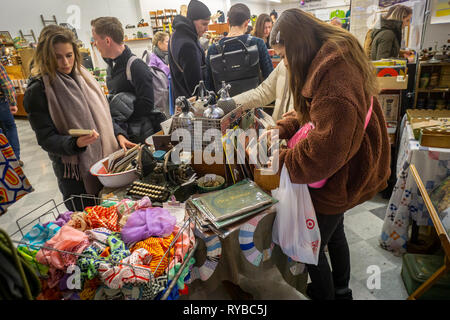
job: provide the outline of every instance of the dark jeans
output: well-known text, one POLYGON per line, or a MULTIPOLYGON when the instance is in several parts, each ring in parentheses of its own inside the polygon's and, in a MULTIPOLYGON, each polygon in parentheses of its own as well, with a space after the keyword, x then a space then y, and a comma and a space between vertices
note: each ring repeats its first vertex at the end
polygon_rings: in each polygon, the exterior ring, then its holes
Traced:
POLYGON ((9 104, 2 98, 0 101, 0 116, 1 128, 3 129, 4 133, 8 140, 18 160, 20 160, 20 147, 17 129, 12 113, 10 111, 9 104))
POLYGON ((308 272, 311 279, 311 291, 312 299, 331 300, 335 298, 335 291, 348 289, 350 278, 350 259, 349 248, 344 230, 344 214, 330 215, 325 215, 316 213, 321 236, 321 245, 319 255, 319 261, 317 266, 313 265, 307 265, 308 272), (331 270, 326 256, 324 252, 324 248, 327 244, 332 268, 331 270))

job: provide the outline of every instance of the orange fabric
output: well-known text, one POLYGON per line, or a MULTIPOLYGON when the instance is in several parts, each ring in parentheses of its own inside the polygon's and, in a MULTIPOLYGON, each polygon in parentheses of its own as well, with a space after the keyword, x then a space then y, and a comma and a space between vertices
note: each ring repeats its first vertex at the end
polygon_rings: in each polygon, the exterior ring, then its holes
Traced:
POLYGON ((118 215, 116 206, 114 206, 107 208, 99 206, 95 206, 93 207, 89 207, 85 208, 86 215, 85 219, 88 223, 92 229, 97 228, 104 227, 114 232, 119 232, 120 228, 118 224, 118 215))
POLYGON ((163 238, 152 237, 145 240, 137 243, 131 248, 131 252, 141 248, 145 249, 152 255, 152 259, 150 263, 150 269, 154 272, 158 266, 160 262, 162 262, 158 269, 154 275, 155 277, 159 277, 164 273, 167 268, 169 264, 169 256, 172 260, 174 257, 174 250, 173 245, 169 252, 162 261, 161 260, 168 249, 174 238, 173 233, 170 236, 163 238))

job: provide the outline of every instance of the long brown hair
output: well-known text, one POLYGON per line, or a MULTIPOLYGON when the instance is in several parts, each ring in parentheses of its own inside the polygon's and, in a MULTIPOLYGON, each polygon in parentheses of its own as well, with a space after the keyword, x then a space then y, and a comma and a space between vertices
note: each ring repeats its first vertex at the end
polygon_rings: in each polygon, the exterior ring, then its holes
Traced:
POLYGON ((74 54, 74 67, 80 72, 81 64, 81 56, 76 41, 75 37, 72 31, 63 27, 55 25, 48 25, 41 32, 38 40, 38 44, 32 60, 33 66, 31 72, 32 76, 36 77, 48 75, 52 81, 55 77, 58 66, 54 46, 54 45, 60 43, 68 43, 72 45, 74 54))
POLYGON ((349 65, 356 65, 361 72, 364 79, 364 89, 367 96, 376 95, 379 91, 372 63, 370 62, 358 40, 352 34, 345 30, 328 24, 299 9, 288 9, 282 13, 272 29, 270 40, 271 46, 280 45, 285 47, 286 57, 288 61, 288 65, 290 88, 294 98, 294 107, 297 112, 299 120, 302 124, 311 120, 309 115, 306 98, 301 93, 309 72, 309 68, 312 62, 319 50, 325 42, 329 42, 333 43, 338 51, 341 51, 344 59, 349 65), (344 54, 342 48, 344 46, 348 48, 344 54), (301 30, 301 32, 293 32, 293 30, 301 30))
POLYGON ((259 15, 256 21, 255 28, 252 35, 259 38, 264 38, 264 26, 266 22, 274 23, 272 21, 272 20, 269 15, 265 14, 260 14, 262 15, 259 15))

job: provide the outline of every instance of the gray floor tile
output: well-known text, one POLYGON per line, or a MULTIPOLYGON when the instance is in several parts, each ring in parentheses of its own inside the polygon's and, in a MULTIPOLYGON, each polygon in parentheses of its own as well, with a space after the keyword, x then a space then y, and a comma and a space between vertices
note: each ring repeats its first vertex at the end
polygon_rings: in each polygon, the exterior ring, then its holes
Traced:
POLYGON ((365 241, 361 241, 350 246, 351 272, 352 276, 357 280, 367 280, 370 275, 367 271, 368 271, 368 267, 375 265, 379 267, 382 273, 383 272, 394 269, 398 266, 391 262, 365 241))
POLYGON ((355 233, 362 238, 366 240, 374 237, 380 235, 382 228, 383 224, 383 220, 380 219, 368 211, 363 211, 359 213, 347 216, 346 215, 344 219, 346 227, 355 233))

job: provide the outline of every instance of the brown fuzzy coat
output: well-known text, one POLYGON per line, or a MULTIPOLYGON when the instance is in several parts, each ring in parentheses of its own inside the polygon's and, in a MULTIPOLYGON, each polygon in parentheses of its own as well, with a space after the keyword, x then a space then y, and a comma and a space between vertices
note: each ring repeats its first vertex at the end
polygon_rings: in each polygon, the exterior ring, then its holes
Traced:
MULTIPOLYGON (((280 172, 284 162, 288 168, 292 183, 306 184, 328 178, 326 185, 320 189, 309 189, 316 212, 323 214, 338 214, 370 199, 377 193, 387 187, 387 181, 390 175, 390 148, 384 115, 377 99, 374 98, 373 112, 368 127, 364 130, 365 118, 370 106, 370 97, 364 96, 363 79, 356 67, 346 64, 341 54, 328 43, 325 43, 312 62, 302 94, 311 101, 309 109, 311 119, 315 126, 306 139, 297 144, 293 149, 285 149, 280 152, 280 172)), ((294 135, 299 128, 299 123, 296 118, 287 118, 276 122, 282 139, 288 139, 294 135)))

